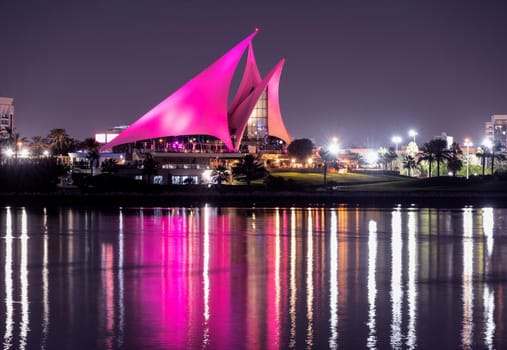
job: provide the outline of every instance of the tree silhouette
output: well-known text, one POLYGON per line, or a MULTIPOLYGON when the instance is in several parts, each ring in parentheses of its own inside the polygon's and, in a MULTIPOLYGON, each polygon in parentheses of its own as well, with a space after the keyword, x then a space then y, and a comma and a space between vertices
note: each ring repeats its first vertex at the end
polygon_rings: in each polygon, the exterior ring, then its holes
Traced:
POLYGON ((505 154, 501 153, 504 149, 503 145, 498 141, 497 141, 492 145, 491 150, 489 155, 491 159, 491 173, 493 176, 494 172, 494 168, 495 160, 497 160, 501 161, 505 160, 505 154))
POLYGON ((288 153, 291 158, 296 158, 300 162, 305 163, 309 157, 313 154, 314 144, 310 139, 302 138, 304 139, 297 139, 293 141, 289 145, 287 149, 288 153))
POLYGON ((69 149, 72 144, 72 141, 65 129, 58 128, 50 130, 49 134, 47 138, 49 142, 50 147, 54 155, 62 155, 68 152, 69 149))
POLYGON ((414 156, 408 154, 404 154, 402 155, 401 156, 401 162, 404 169, 408 170, 408 175, 411 176, 413 175, 413 170, 417 168, 417 162, 414 156))
POLYGON ((93 176, 93 169, 100 157, 99 153, 99 149, 100 145, 94 138, 90 137, 88 138, 87 138, 81 143, 81 147, 88 152, 87 158, 89 162, 91 176, 93 176))
POLYGON ((211 180, 212 183, 220 185, 226 183, 226 184, 230 183, 230 178, 231 174, 230 170, 226 167, 222 165, 219 165, 213 169, 210 176, 211 180))
POLYGON ((147 155, 146 153, 146 157, 143 162, 143 167, 142 171, 143 175, 146 179, 148 184, 151 184, 151 180, 154 175, 158 174, 159 163, 155 161, 152 155, 148 153, 147 155))
POLYGON ((240 181, 246 181, 248 186, 250 187, 251 181, 264 178, 268 175, 268 172, 262 163, 258 160, 252 155, 248 154, 237 164, 232 168, 232 173, 235 178, 240 181))
POLYGON ((33 138, 32 136, 32 140, 30 143, 30 147, 32 154, 36 157, 40 158, 45 150, 49 147, 44 137, 40 136, 34 136, 33 138))
POLYGON ((117 172, 118 172, 118 164, 116 160, 111 158, 108 158, 101 163, 101 171, 104 173, 111 175, 117 172))
POLYGON ((328 167, 329 165, 334 163, 336 166, 336 155, 331 152, 327 149, 322 147, 319 151, 319 155, 323 161, 323 180, 324 186, 327 182, 327 173, 328 167))
POLYGON ((454 142, 449 149, 447 161, 447 165, 448 169, 452 171, 454 177, 455 175, 456 177, 456 172, 462 169, 463 165, 462 156, 463 156, 463 152, 460 147, 458 143, 454 142))
POLYGON ((418 155, 418 164, 422 161, 428 161, 429 165, 429 177, 431 177, 432 169, 432 163, 435 162, 437 163, 437 176, 440 176, 440 164, 449 158, 449 151, 447 148, 447 144, 446 140, 440 139, 434 139, 426 143, 425 142, 418 155))

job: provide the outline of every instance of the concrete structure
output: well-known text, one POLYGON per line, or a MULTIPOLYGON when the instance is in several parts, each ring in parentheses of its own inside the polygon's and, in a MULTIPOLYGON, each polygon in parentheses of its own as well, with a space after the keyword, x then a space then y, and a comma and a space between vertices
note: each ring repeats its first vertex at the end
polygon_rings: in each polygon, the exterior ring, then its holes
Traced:
POLYGON ((491 121, 485 123, 485 138, 489 139, 493 142, 500 142, 503 146, 507 146, 507 115, 491 115, 491 121))
POLYGON ((141 143, 155 151, 161 148, 165 151, 177 152, 183 143, 182 150, 191 151, 190 143, 197 138, 207 137, 204 143, 214 143, 216 139, 222 145, 212 151, 218 152, 236 152, 243 149, 258 151, 271 146, 276 147, 283 143, 289 143, 291 138, 284 125, 280 111, 278 89, 281 73, 285 60, 281 59, 265 77, 261 79, 253 51, 252 40, 257 33, 257 29, 211 65, 132 124, 112 140, 102 147, 101 151, 109 150, 118 145, 141 143), (248 49, 245 69, 238 89, 229 107, 228 104, 230 89, 234 73, 244 53, 248 49))
POLYGON ((6 97, 0 97, 0 137, 7 138, 8 136, 7 127, 12 131, 14 127, 14 107, 13 103, 14 99, 6 97))
POLYGON ((126 125, 122 125, 120 126, 116 126, 103 132, 99 132, 95 134, 95 139, 98 143, 103 144, 110 142, 115 138, 123 131, 129 127, 126 125))

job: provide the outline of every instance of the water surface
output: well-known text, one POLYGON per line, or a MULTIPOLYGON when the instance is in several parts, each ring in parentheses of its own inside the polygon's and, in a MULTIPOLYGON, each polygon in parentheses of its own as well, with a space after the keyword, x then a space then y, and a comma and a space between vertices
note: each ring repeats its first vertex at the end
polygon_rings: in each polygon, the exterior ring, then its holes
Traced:
POLYGON ((126 208, 114 210, 55 208, 0 208, 0 257, 3 267, 0 273, 0 333, 4 349, 220 349, 425 348, 506 348, 507 250, 506 209, 469 207, 449 209, 402 207, 385 209, 339 207, 335 208, 204 208, 126 208))

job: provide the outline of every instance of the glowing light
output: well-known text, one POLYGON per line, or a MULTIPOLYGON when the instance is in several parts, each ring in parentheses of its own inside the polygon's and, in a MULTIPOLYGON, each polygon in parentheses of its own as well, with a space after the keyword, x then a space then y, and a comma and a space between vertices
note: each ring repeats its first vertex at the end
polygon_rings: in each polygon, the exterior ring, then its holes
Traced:
POLYGON ((13 288, 13 281, 12 277, 13 271, 12 267, 13 261, 13 243, 12 228, 13 230, 11 207, 6 207, 6 227, 5 242, 6 246, 5 251, 5 266, 4 270, 5 286, 5 327, 4 340, 3 344, 5 349, 10 349, 12 345, 13 328, 14 322, 13 315, 14 311, 13 288))
MULTIPOLYGON (((280 268, 281 252, 280 221, 280 217, 279 208, 276 208, 275 219, 275 277, 275 293, 276 301, 275 303, 277 311, 280 310, 281 296, 281 287, 280 268)), ((278 340, 280 333, 280 312, 275 312, 276 336, 278 340)))
POLYGON ((484 341, 488 349, 494 349, 494 338, 496 326, 494 314, 495 308, 495 300, 494 291, 489 288, 487 283, 484 288, 483 296, 484 314, 484 323, 485 327, 484 334, 484 341))
POLYGON ((472 346, 473 336, 473 300, 474 298, 473 285, 473 224, 472 209, 467 207, 463 212, 463 283, 462 287, 463 295, 462 299, 463 305, 462 336, 462 348, 469 348, 472 346))
POLYGON ((14 155, 14 151, 11 149, 9 148, 4 150, 4 154, 8 157, 12 157, 14 155))
POLYGON ((411 131, 410 129, 408 133, 409 135, 409 136, 413 138, 413 142, 415 143, 416 139, 415 139, 418 134, 415 130, 411 129, 411 131))
POLYGON ((121 348, 123 344, 124 329, 125 323, 125 317, 124 294, 124 220, 122 208, 119 209, 118 228, 118 242, 119 246, 118 251, 118 292, 119 296, 118 301, 118 307, 119 313, 118 317, 119 327, 116 347, 121 348))
POLYGON ((205 205, 204 210, 204 228, 203 251, 203 290, 204 314, 203 312, 204 320, 204 325, 202 347, 204 350, 209 345, 210 331, 209 327, 210 311, 209 299, 210 297, 210 280, 209 276, 210 248, 209 225, 209 209, 207 205, 205 205))
POLYGON ((331 211, 330 230, 330 245, 329 249, 330 253, 330 278, 329 283, 330 289, 329 294, 330 302, 329 300, 330 310, 330 328, 329 349, 338 349, 338 320, 339 322, 338 313, 338 296, 339 292, 338 277, 338 239, 337 235, 338 231, 337 212, 334 210, 331 211))
POLYGON ((487 267, 489 267, 489 263, 491 259, 491 256, 493 252, 494 242, 493 232, 494 226, 494 215, 493 208, 482 208, 483 223, 483 227, 484 235, 486 236, 487 252, 488 257, 487 262, 487 267))
POLYGON ((46 349, 46 344, 48 335, 49 327, 50 314, 49 303, 49 285, 48 276, 49 272, 48 265, 48 240, 47 217, 47 211, 44 207, 43 216, 44 229, 43 248, 43 259, 42 278, 43 288, 42 286, 43 300, 43 312, 42 333, 43 335, 41 343, 41 349, 46 349))
POLYGON ((313 346, 313 300, 314 296, 313 289, 314 291, 313 274, 313 229, 312 214, 311 209, 308 209, 308 213, 307 238, 307 266, 306 270, 307 274, 306 282, 307 302, 307 329, 306 342, 307 348, 311 349, 313 346))
POLYGON ((408 312, 409 320, 408 324, 407 345, 408 349, 415 349, 417 344, 416 319, 417 321, 417 286, 416 282, 417 270, 417 254, 416 231, 416 218, 415 213, 412 209, 408 214, 408 289, 407 293, 408 305, 408 312))
POLYGON ((369 307, 368 314, 368 321, 367 323, 369 331, 367 341, 367 348, 372 349, 377 349, 376 324, 376 297, 377 293, 376 282, 376 269, 377 247, 377 224, 375 220, 370 220, 369 223, 368 250, 368 303, 369 307))
POLYGON ((289 309, 290 323, 289 344, 289 348, 295 348, 296 342, 296 332, 297 310, 296 308, 297 304, 297 294, 296 271, 297 260, 296 249, 296 215, 295 208, 291 208, 291 224, 290 247, 290 286, 289 309))
POLYGON ((491 148, 493 145, 493 143, 491 139, 489 138, 485 138, 482 143, 482 147, 483 146, 488 149, 492 149, 491 148))
POLYGON ((333 154, 337 154, 339 151, 339 146, 340 145, 336 144, 333 143, 328 146, 329 152, 333 154))
POLYGON ((393 136, 391 140, 395 145, 395 149, 397 153, 399 144, 400 143, 402 142, 402 138, 399 136, 393 136))
POLYGON ((368 153, 366 155, 366 159, 369 164, 373 164, 377 163, 378 159, 378 153, 374 151, 368 151, 368 153))
POLYGON ((391 262, 392 266, 391 285, 391 300, 392 312, 391 335, 391 348, 401 348, 403 339, 401 325, 402 327, 402 300, 403 294, 401 281, 402 267, 402 239, 401 234, 402 226, 401 213, 400 208, 396 208, 392 213, 392 229, 391 250, 392 258, 391 262))
POLYGON ((202 174, 203 182, 208 183, 212 182, 211 181, 212 170, 205 170, 202 174))
POLYGON ((29 285, 28 280, 28 244, 27 221, 26 209, 24 207, 21 213, 21 233, 20 237, 21 245, 20 278, 21 293, 20 297, 21 301, 21 311, 20 334, 20 348, 23 349, 26 347, 27 339, 29 328, 29 308, 28 289, 29 285))

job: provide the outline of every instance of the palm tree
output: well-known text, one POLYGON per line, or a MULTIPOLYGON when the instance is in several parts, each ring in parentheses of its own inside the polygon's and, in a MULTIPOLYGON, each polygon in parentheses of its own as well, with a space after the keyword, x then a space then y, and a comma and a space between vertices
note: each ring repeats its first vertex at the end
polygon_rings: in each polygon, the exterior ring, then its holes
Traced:
POLYGON ((222 165, 217 165, 213 170, 211 174, 211 177, 212 183, 216 184, 221 185, 225 183, 227 184, 230 183, 230 177, 231 173, 229 169, 226 167, 222 165))
POLYGON ((398 156, 395 150, 395 148, 391 147, 387 149, 383 147, 381 147, 378 152, 378 156, 382 163, 382 168, 385 170, 393 170, 393 162, 398 156))
POLYGON ((324 162, 323 163, 323 178, 324 186, 327 182, 327 172, 328 166, 330 162, 336 162, 336 155, 335 155, 327 149, 322 147, 319 151, 319 155, 324 162))
POLYGON ((448 169, 452 171, 454 177, 455 175, 456 177, 456 172, 462 169, 463 165, 462 156, 463 156, 463 152, 460 147, 458 143, 454 142, 453 142, 449 150, 447 161, 447 165, 448 169))
POLYGON ((427 161, 428 163, 429 168, 428 173, 428 177, 431 177, 432 171, 432 164, 435 160, 435 156, 432 152, 430 144, 427 142, 422 146, 418 154, 417 155, 417 163, 419 164, 424 161, 427 161))
POLYGON ((71 144, 71 140, 65 129, 60 128, 56 128, 51 130, 47 138, 50 145, 50 147, 55 155, 62 155, 67 152, 71 144))
POLYGON ((36 157, 40 158, 44 151, 45 150, 47 149, 48 145, 45 139, 41 136, 35 136, 31 138, 33 139, 30 143, 30 147, 32 154, 36 157))
POLYGON ((476 156, 481 159, 482 175, 483 177, 485 174, 485 167, 487 158, 490 156, 490 153, 487 147, 482 146, 477 149, 477 151, 476 156))
POLYGON ((87 157, 89 161, 90 171, 91 176, 93 176, 93 169, 95 164, 98 160, 100 158, 99 151, 100 144, 94 139, 94 138, 91 137, 87 138, 81 143, 81 147, 88 152, 88 153, 87 157))
POLYGON ((150 184, 152 176, 156 175, 158 172, 159 163, 154 160, 152 155, 148 153, 147 153, 145 158, 143 162, 143 167, 142 169, 143 175, 146 179, 148 184, 150 184))
POLYGON ((499 161, 505 160, 505 155, 501 153, 504 148, 500 142, 498 141, 497 141, 492 145, 490 154, 491 162, 491 173, 493 176, 494 172, 494 166, 495 160, 501 160, 499 161))
POLYGON ((384 154, 384 158, 389 166, 389 170, 393 170, 393 161, 397 159, 398 155, 396 152, 395 148, 391 147, 390 146, 386 153, 384 154))
POLYGON ((437 176, 440 176, 440 165, 449 158, 449 150, 447 147, 447 141, 443 139, 435 139, 430 141, 431 146, 433 153, 434 151, 435 160, 437 164, 437 176))
POLYGON ((101 163, 101 171, 104 173, 111 175, 117 172, 118 172, 118 164, 116 160, 117 159, 108 158, 101 163))
POLYGON ((417 168, 417 162, 414 156, 407 154, 402 154, 401 157, 401 162, 404 169, 408 170, 408 176, 412 176, 412 171, 417 168))
POLYGON ((26 137, 21 137, 19 133, 15 133, 11 135, 11 141, 13 145, 14 143, 14 150, 15 148, 14 155, 17 160, 19 154, 20 148, 21 146, 25 145, 28 141, 26 137))
POLYGON ((241 162, 234 166, 232 169, 233 176, 235 176, 238 180, 242 181, 246 181, 248 186, 250 186, 252 180, 260 179, 266 177, 268 174, 268 172, 262 163, 258 160, 252 155, 248 154, 243 158, 241 162))
POLYGON ((447 148, 447 141, 442 139, 435 139, 425 143, 421 149, 418 155, 418 164, 422 161, 428 161, 429 165, 429 172, 428 176, 431 177, 432 169, 432 163, 435 162, 437 163, 437 176, 440 176, 440 164, 444 161, 448 159, 449 155, 449 151, 447 148))

